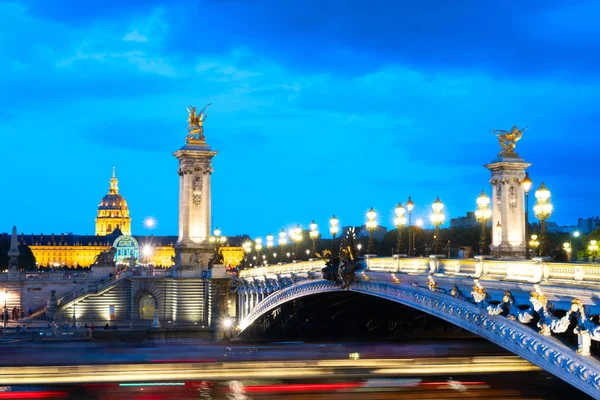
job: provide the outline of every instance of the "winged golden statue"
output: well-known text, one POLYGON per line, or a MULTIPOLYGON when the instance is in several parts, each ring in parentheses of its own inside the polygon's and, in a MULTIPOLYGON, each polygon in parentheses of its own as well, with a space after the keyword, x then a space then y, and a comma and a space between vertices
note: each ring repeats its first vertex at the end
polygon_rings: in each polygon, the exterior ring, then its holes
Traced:
POLYGON ((500 155, 514 154, 517 140, 518 142, 522 137, 523 132, 529 127, 527 127, 521 130, 520 131, 515 124, 510 131, 500 130, 492 130, 498 137, 502 150, 500 155))
POLYGON ((195 107, 191 106, 187 108, 188 114, 188 134, 186 138, 186 142, 189 142, 191 140, 195 140, 204 141, 205 137, 203 134, 203 123, 206 119, 208 115, 207 111, 206 113, 207 108, 213 103, 210 103, 201 110, 198 115, 195 107))

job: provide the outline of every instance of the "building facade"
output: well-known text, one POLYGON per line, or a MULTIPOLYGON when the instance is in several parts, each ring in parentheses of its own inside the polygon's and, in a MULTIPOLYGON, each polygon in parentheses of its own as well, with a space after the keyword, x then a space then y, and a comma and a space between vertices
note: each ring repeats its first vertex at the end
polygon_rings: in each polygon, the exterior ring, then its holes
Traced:
MULTIPOLYGON (((95 223, 95 235, 77 235, 72 233, 50 234, 34 234, 26 235, 22 233, 18 237, 19 244, 29 246, 35 257, 38 268, 43 267, 61 268, 66 267, 88 267, 93 264, 96 257, 99 253, 115 247, 117 251, 115 259, 118 265, 129 266, 129 259, 133 256, 139 264, 165 268, 172 267, 175 254, 174 246, 177 242, 178 236, 131 235, 131 218, 126 200, 119 192, 115 170, 113 169, 108 192, 99 203, 95 223)), ((222 246, 220 250, 227 265, 231 267, 236 267, 244 257, 243 248, 235 246, 222 246)))

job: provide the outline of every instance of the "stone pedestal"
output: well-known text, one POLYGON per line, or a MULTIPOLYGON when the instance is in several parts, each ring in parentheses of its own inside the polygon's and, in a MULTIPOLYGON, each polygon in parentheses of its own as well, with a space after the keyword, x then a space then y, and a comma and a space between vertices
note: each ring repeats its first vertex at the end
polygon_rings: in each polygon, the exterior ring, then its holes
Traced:
POLYGON ((520 258, 525 257, 526 249, 526 228, 523 181, 525 177, 525 170, 532 164, 524 162, 515 152, 502 154, 491 163, 485 166, 493 173, 490 180, 492 187, 491 203, 492 207, 492 238, 491 253, 496 255, 520 258), (502 229, 496 229, 499 222, 502 229))
POLYGON ((189 269, 207 268, 208 262, 212 256, 215 247, 207 241, 211 234, 211 187, 212 159, 217 153, 208 146, 204 139, 192 139, 187 140, 186 145, 173 154, 179 161, 178 173, 180 177, 179 198, 179 234, 178 241, 175 247, 176 251, 175 267, 182 270, 189 269))

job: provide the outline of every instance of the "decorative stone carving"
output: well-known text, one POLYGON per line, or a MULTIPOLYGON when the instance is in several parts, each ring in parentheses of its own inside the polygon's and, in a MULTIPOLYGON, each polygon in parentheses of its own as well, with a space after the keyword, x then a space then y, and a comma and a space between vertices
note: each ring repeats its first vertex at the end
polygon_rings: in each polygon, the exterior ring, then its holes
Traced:
POLYGON ((539 318, 537 325, 540 329, 539 334, 546 336, 550 336, 551 332, 560 333, 565 332, 569 327, 571 320, 571 315, 573 311, 570 308, 565 315, 561 318, 554 317, 554 316, 550 310, 551 305, 545 296, 536 292, 532 292, 530 296, 530 301, 539 318))
POLYGON ((199 174, 194 174, 193 176, 192 187, 192 196, 193 204, 197 206, 201 205, 202 195, 202 176, 199 174))

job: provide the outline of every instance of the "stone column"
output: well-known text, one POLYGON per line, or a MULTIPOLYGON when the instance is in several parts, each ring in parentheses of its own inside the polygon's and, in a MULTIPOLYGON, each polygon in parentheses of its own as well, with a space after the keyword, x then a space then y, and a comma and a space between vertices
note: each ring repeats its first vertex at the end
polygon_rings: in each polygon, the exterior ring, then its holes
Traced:
POLYGON ((522 182, 525 176, 525 171, 531 164, 526 162, 514 152, 509 154, 502 154, 491 163, 485 166, 491 171, 492 196, 491 200, 492 206, 492 254, 496 255, 500 251, 503 256, 511 256, 519 258, 525 257, 526 242, 525 231, 525 216, 524 193, 522 182), (500 237, 495 227, 499 221, 502 228, 500 237))
POLYGON ((210 176, 212 172, 212 159, 217 153, 208 146, 205 140, 187 140, 187 144, 173 154, 179 161, 180 188, 179 193, 179 238, 175 247, 178 253, 176 266, 185 269, 191 269, 206 268, 213 252, 213 245, 208 242, 211 232, 211 225, 210 176))

